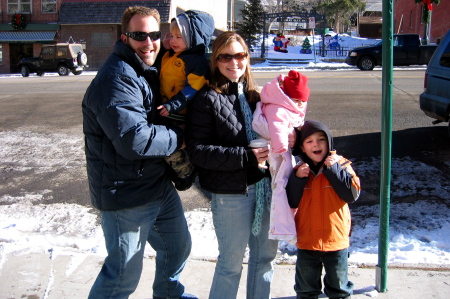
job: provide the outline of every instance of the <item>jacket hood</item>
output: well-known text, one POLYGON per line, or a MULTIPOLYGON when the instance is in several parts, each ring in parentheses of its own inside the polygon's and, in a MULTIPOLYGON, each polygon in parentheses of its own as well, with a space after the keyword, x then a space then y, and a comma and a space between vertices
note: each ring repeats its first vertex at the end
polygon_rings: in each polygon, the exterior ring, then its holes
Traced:
POLYGON ((299 137, 299 145, 302 145, 303 141, 308 137, 313 134, 319 131, 323 131, 326 135, 328 140, 328 145, 330 152, 333 148, 333 139, 331 134, 327 126, 320 122, 315 120, 307 120, 301 128, 300 133, 297 137, 299 137))
MULTIPOLYGON (((323 131, 326 135, 328 140, 328 147, 329 151, 334 150, 333 139, 328 127, 322 123, 318 121, 314 120, 307 120, 298 132, 297 137, 296 147, 300 147, 305 139, 311 135, 319 131, 323 131)), ((300 155, 302 160, 312 166, 311 160, 300 149, 301 153, 300 155)), ((320 168, 323 162, 316 166, 320 168)), ((318 168, 314 171, 317 173, 318 168)))
POLYGON ((293 102, 285 93, 281 88, 279 83, 278 83, 280 79, 283 80, 283 76, 279 75, 270 82, 266 83, 262 89, 261 94, 261 101, 265 104, 276 104, 281 106, 295 113, 304 113, 303 109, 293 102))
POLYGON ((209 46, 210 41, 215 29, 214 19, 211 15, 205 12, 196 10, 189 10, 180 14, 175 18, 178 24, 186 24, 188 28, 185 33, 189 33, 190 39, 186 44, 188 46, 188 50, 198 46, 203 45, 205 49, 209 46))

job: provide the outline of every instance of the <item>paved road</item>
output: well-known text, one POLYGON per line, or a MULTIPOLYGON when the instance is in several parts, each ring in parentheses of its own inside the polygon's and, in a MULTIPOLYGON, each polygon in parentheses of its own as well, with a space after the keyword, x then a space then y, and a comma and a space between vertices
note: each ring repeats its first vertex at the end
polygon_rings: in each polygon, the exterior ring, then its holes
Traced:
MULTIPOLYGON (((2 183, 0 187, 0 204, 11 202, 27 193, 45 193, 43 201, 75 203, 89 205, 89 198, 84 165, 81 107, 81 100, 85 91, 93 76, 88 75, 76 76, 71 75, 66 77, 59 76, 0 78, 0 99, 2 106, 0 113, 0 138, 3 150, 0 154, 0 179, 2 183)), ((369 160, 380 156, 381 124, 382 114, 381 85, 381 71, 363 72, 356 71, 324 71, 304 72, 310 79, 311 96, 308 105, 307 119, 318 119, 327 124, 335 137, 335 145, 343 155, 351 159, 364 159, 369 160)), ((404 70, 394 72, 393 153, 393 157, 409 156, 442 170, 449 176, 450 141, 446 124, 431 126, 431 120, 419 109, 418 100, 423 88, 423 70, 410 71, 404 70)), ((186 210, 209 207, 208 197, 195 186, 189 190, 181 193, 186 210)), ((378 200, 379 177, 375 176, 370 178, 364 178, 365 189, 368 193, 362 204, 378 200)), ((279 73, 255 72, 259 86, 269 81, 279 73)))

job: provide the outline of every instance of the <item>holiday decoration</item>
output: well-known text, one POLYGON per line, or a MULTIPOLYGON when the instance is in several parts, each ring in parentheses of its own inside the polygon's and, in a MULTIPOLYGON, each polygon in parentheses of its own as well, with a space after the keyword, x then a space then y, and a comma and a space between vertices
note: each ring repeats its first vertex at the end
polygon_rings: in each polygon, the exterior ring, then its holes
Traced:
POLYGON ((441 3, 440 2, 440 0, 415 0, 416 3, 425 3, 423 4, 427 6, 427 9, 431 11, 433 9, 432 4, 432 3, 437 4, 441 3))
POLYGON ((274 45, 274 51, 277 51, 278 52, 281 48, 283 44, 282 39, 285 37, 280 33, 279 33, 274 37, 273 41, 274 45))
POLYGON ((16 30, 24 30, 26 27, 26 23, 25 16, 21 14, 14 14, 12 18, 11 24, 12 22, 12 27, 16 30))
POLYGON ((287 45, 290 43, 290 38, 285 38, 283 39, 282 40, 282 44, 283 46, 281 47, 280 52, 287 53, 288 53, 287 45))
POLYGON ((311 49, 311 45, 307 36, 303 42, 302 46, 302 50, 301 48, 300 53, 305 54, 310 54, 312 53, 311 49))
POLYGON ((423 9, 422 18, 422 22, 423 22, 427 24, 430 22, 430 11, 434 9, 433 8, 432 4, 436 4, 436 5, 440 3, 440 0, 415 0, 416 3, 422 3, 424 4, 422 8, 423 9))
POLYGON ((290 41, 290 39, 285 38, 285 36, 283 34, 279 33, 274 37, 273 41, 274 43, 274 51, 279 52, 286 53, 288 52, 287 47, 287 45, 290 41))

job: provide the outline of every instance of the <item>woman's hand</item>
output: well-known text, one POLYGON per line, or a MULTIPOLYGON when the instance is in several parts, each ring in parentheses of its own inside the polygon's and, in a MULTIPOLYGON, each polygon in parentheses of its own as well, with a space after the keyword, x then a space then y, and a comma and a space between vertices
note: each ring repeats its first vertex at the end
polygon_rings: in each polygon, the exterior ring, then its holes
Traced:
POLYGON ((304 163, 297 169, 296 174, 297 177, 302 178, 308 177, 310 171, 310 167, 309 166, 307 163, 304 163))
POLYGON ((265 163, 268 158, 269 153, 269 149, 267 145, 266 147, 258 148, 252 148, 252 150, 255 155, 257 159, 259 168, 267 169, 268 168, 265 164, 265 163))

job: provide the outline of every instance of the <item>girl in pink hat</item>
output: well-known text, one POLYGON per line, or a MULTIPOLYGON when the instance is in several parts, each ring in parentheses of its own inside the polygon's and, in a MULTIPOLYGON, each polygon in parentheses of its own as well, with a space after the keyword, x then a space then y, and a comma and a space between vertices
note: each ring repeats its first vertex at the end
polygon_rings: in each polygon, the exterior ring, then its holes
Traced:
POLYGON ((275 78, 264 86, 261 92, 261 102, 257 104, 252 123, 253 128, 262 138, 266 139, 270 142, 269 167, 272 177, 272 189, 271 218, 269 236, 270 239, 284 240, 294 244, 296 240, 296 234, 294 218, 294 211, 288 205, 285 189, 290 173, 295 165, 294 159, 292 155, 291 148, 295 141, 295 129, 299 128, 303 125, 310 91, 307 85, 308 78, 299 72, 291 70, 287 76, 280 75, 275 78))

